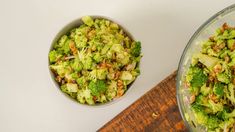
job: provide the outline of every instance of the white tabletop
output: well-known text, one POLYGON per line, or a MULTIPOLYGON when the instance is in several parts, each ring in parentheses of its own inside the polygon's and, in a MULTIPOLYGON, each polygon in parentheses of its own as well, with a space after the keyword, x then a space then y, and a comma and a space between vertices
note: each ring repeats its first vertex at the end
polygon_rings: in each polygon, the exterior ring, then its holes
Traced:
POLYGON ((0 0, 0 54, 1 58, 0 65, 0 132, 64 132, 95 131, 106 123, 158 83, 176 69, 182 52, 189 39, 199 26, 211 16, 222 9, 232 4, 234 0, 176 0, 92 0, 65 0, 56 1, 42 0, 0 0), (49 75, 47 56, 51 42, 56 33, 65 25, 71 21, 84 15, 102 15, 112 18, 128 29, 134 37, 142 42, 144 56, 142 60, 141 75, 130 89, 128 94, 121 100, 113 104, 102 107, 85 107, 70 100, 61 93, 54 85, 49 75))

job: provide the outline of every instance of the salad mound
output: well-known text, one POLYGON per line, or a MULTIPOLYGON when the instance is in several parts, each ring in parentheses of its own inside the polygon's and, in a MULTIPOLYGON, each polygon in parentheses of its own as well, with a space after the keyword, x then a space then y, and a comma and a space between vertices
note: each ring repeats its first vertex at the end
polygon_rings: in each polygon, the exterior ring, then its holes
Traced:
POLYGON ((186 86, 188 87, 191 94, 190 101, 192 110, 194 114, 195 119, 197 123, 207 128, 207 131, 216 131, 220 132, 225 131, 234 131, 235 117, 235 28, 231 27, 224 23, 222 27, 216 30, 216 33, 206 41, 207 42, 202 43, 202 47, 200 53, 196 54, 192 57, 192 61, 189 69, 185 78, 186 82, 186 86))
POLYGON ((62 91, 79 102, 79 103, 91 105, 102 103, 105 103, 121 96, 127 91, 128 87, 140 74, 139 64, 141 57, 141 44, 139 41, 135 41, 125 33, 121 27, 117 24, 108 20, 98 18, 93 20, 90 16, 82 17, 83 24, 78 27, 73 29, 63 36, 53 45, 53 49, 49 53, 50 70, 54 73, 55 79, 58 83, 62 91))

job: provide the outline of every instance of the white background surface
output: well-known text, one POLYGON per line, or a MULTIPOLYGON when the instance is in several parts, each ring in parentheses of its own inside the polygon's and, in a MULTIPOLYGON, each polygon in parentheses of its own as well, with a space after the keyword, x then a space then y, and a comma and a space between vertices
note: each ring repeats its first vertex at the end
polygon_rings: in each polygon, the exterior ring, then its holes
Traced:
POLYGON ((201 24, 214 14, 235 2, 232 0, 142 0, 89 0, 84 1, 74 0, 59 1, 39 0, 14 0, 0 0, 0 54, 1 58, 0 65, 0 132, 67 132, 90 131, 95 131, 132 103, 159 82, 176 69, 183 49, 191 36, 201 24), (52 40, 56 33, 65 25, 71 21, 84 15, 102 15, 112 18, 128 29, 132 34, 136 38, 142 42, 144 56, 142 60, 142 74, 131 88, 128 94, 121 100, 111 105, 100 107, 85 107, 70 100, 61 93, 54 85, 49 75, 47 60, 48 51, 52 40))

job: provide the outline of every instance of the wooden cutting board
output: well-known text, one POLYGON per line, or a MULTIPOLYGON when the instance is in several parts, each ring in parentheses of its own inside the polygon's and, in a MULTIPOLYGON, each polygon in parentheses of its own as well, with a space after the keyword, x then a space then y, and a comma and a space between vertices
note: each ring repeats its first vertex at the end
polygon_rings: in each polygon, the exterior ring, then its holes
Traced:
POLYGON ((180 131, 187 131, 179 112, 176 99, 176 80, 175 82, 176 75, 176 71, 173 73, 148 92, 135 102, 127 108, 106 124, 101 128, 97 131, 103 132, 112 131, 110 132, 117 131, 148 131, 146 132, 153 131, 168 131, 166 132, 173 131, 171 132, 180 131))

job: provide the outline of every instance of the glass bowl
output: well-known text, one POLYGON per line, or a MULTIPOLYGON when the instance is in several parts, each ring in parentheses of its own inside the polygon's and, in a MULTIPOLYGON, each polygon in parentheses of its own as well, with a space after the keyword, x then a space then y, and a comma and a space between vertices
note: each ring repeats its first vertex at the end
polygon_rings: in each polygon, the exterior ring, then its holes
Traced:
POLYGON ((234 4, 230 6, 217 13, 200 26, 199 28, 193 35, 187 44, 184 50, 179 63, 177 77, 176 81, 177 89, 177 101, 181 115, 187 128, 191 131, 206 131, 206 129, 199 125, 197 123, 194 118, 189 106, 190 106, 189 100, 190 96, 189 92, 185 86, 184 87, 185 76, 191 62, 192 55, 199 52, 201 49, 201 43, 206 40, 212 35, 214 34, 216 29, 222 26, 225 22, 229 25, 231 26, 235 26, 235 4, 234 4))

